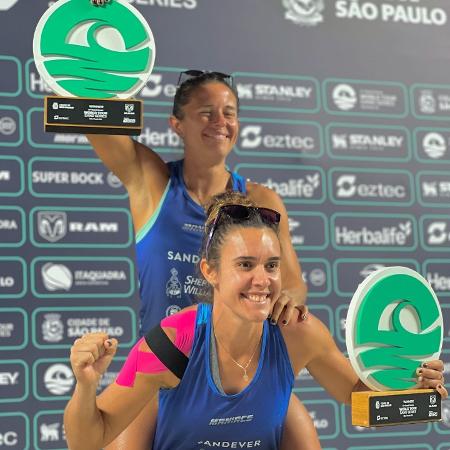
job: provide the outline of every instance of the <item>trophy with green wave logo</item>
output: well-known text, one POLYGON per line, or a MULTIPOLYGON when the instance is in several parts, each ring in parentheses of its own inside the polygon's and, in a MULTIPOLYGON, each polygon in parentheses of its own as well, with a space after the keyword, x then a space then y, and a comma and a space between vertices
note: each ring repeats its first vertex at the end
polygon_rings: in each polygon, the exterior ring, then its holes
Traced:
POLYGON ((430 389, 415 389, 417 382, 416 371, 423 362, 439 359, 443 340, 443 319, 438 299, 428 282, 415 271, 404 267, 386 267, 373 272, 360 284, 350 303, 346 324, 346 343, 351 364, 361 379, 372 391, 354 392, 352 396, 352 424, 365 427, 440 420, 441 416, 441 398, 437 391, 430 389))
POLYGON ((112 0, 100 7, 95 7, 87 0, 59 0, 45 12, 38 24, 34 35, 33 46, 35 64, 42 78, 57 95, 45 98, 45 130, 52 132, 69 132, 138 135, 142 129, 143 115, 142 103, 132 97, 144 87, 151 73, 155 57, 154 39, 150 28, 143 16, 125 0, 112 0))

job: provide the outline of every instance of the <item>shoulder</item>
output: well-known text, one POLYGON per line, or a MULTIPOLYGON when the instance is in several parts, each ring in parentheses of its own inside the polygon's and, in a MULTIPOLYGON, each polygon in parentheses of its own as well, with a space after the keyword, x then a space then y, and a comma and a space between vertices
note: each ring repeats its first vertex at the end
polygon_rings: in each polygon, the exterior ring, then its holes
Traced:
POLYGON ((261 184, 252 182, 248 182, 247 185, 248 192, 248 196, 256 203, 262 207, 266 207, 278 210, 284 209, 283 203, 279 195, 274 191, 261 184))
POLYGON ((186 350, 190 350, 194 336, 198 305, 193 305, 183 309, 177 313, 162 319, 160 325, 169 338, 175 345, 178 348, 183 351, 186 350))
POLYGON ((312 314, 310 312, 306 320, 302 320, 296 317, 285 326, 281 327, 281 331, 290 355, 291 360, 300 358, 302 362, 301 366, 303 366, 320 354, 331 348, 333 340, 328 329, 322 321, 312 314), (298 346, 299 342, 301 342, 301 346, 298 346))

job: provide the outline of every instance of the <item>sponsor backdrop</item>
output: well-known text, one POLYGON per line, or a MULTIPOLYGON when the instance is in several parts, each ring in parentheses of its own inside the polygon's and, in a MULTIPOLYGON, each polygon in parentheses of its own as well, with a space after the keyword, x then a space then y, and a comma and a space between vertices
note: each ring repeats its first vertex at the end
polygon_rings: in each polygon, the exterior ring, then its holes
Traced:
MULTIPOLYGON (((446 324, 443 356, 450 379, 450 163, 450 3, 445 0, 225 0, 133 0, 134 4, 149 21, 157 44, 156 69, 139 96, 145 101, 145 128, 139 140, 155 149, 168 161, 182 156, 182 142, 169 128, 167 120, 180 68, 204 68, 233 73, 241 100, 241 133, 229 163, 232 169, 277 191, 287 204, 293 241, 309 288, 309 308, 327 324, 342 350, 348 301, 360 281, 374 269, 388 265, 404 265, 423 273, 439 296, 446 324)), ((104 330, 121 340, 120 354, 102 381, 102 388, 114 379, 126 353, 136 339, 137 292, 132 229, 125 190, 118 180, 97 160, 83 135, 43 133, 43 96, 50 92, 38 75, 32 59, 32 37, 36 23, 49 5, 48 0, 0 0, 0 449, 65 449, 62 411, 75 383, 67 361, 71 341, 87 331, 104 330)), ((383 428, 375 431, 351 426, 348 408, 330 399, 305 370, 299 376, 295 389, 310 411, 324 448, 338 450, 416 449, 421 450, 450 450, 450 401, 443 402, 443 422, 383 428)), ((174 272, 162 281, 196 291, 190 280, 179 280, 174 272)), ((196 258, 173 251, 166 257, 194 264, 196 258)))

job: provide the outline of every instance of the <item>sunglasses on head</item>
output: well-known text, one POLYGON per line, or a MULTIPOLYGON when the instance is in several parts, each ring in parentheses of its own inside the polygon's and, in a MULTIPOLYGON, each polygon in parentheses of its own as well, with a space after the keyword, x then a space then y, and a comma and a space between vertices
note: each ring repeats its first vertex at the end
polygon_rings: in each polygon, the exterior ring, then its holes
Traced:
POLYGON ((199 77, 205 75, 211 75, 215 76, 226 83, 233 88, 233 78, 231 75, 220 72, 212 71, 199 70, 191 69, 192 70, 187 70, 180 73, 178 81, 177 86, 181 86, 182 84, 190 79, 199 77))
POLYGON ((232 222, 239 223, 250 219, 253 214, 258 214, 262 221, 269 225, 278 225, 280 221, 280 213, 272 209, 240 205, 232 204, 230 205, 225 205, 220 208, 218 213, 211 226, 207 239, 205 247, 205 255, 208 260, 208 254, 213 236, 221 221, 226 216, 234 220, 232 222))

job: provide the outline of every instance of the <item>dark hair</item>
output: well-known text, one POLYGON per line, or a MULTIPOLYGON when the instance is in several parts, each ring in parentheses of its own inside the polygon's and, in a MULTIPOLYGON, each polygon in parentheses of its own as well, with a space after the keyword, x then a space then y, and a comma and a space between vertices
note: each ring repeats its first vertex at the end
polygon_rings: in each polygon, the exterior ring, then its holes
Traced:
POLYGON ((236 88, 227 83, 221 76, 213 72, 205 72, 205 73, 188 79, 180 85, 178 87, 174 98, 172 114, 178 119, 183 119, 183 113, 182 108, 189 102, 194 91, 199 87, 212 82, 218 82, 223 84, 230 89, 230 90, 235 96, 237 104, 237 109, 239 112, 239 100, 236 88))
POLYGON ((215 222, 221 208, 228 205, 241 205, 243 206, 257 208, 256 204, 246 196, 238 192, 232 191, 227 191, 213 197, 206 208, 207 219, 205 225, 205 233, 203 238, 202 251, 202 258, 207 258, 209 265, 217 266, 220 259, 220 250, 226 237, 232 228, 238 227, 247 228, 268 228, 275 232, 278 238, 278 225, 269 223, 263 219, 257 211, 250 208, 248 217, 243 220, 237 220, 225 214, 216 225, 215 222), (214 233, 211 237, 209 243, 208 242, 209 233, 214 225, 215 227, 214 233), (206 248, 208 243, 208 251, 206 256, 206 248))

